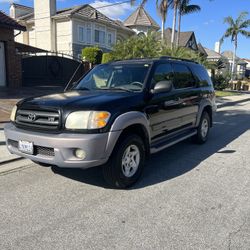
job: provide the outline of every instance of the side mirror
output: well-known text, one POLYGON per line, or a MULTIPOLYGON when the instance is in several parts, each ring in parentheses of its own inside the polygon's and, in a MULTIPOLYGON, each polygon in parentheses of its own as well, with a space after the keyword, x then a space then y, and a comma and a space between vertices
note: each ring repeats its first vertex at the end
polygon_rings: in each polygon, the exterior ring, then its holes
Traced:
POLYGON ((170 92, 172 90, 173 82, 172 80, 167 80, 163 81, 157 82, 154 88, 154 89, 151 90, 151 93, 155 94, 157 93, 170 92))

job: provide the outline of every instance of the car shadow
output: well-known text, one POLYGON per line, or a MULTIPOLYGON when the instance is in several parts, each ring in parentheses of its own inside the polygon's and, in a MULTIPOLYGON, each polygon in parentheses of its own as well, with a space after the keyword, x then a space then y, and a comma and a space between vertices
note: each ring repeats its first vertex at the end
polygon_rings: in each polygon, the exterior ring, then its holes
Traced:
MULTIPOLYGON (((233 154, 237 151, 233 149, 225 149, 226 146, 240 136, 250 128, 250 113, 243 110, 229 110, 225 111, 218 111, 215 118, 214 126, 211 130, 209 138, 206 144, 200 145, 194 144, 189 140, 184 141, 158 153, 151 156, 145 167, 144 173, 139 182, 129 189, 138 189, 164 182, 182 175, 196 168, 198 171, 200 167, 199 164, 214 154, 218 153, 223 154, 233 154)), ((77 169, 64 169, 56 167, 52 167, 52 171, 55 173, 82 183, 108 188, 102 177, 102 171, 101 167, 98 167, 85 170, 77 169)))

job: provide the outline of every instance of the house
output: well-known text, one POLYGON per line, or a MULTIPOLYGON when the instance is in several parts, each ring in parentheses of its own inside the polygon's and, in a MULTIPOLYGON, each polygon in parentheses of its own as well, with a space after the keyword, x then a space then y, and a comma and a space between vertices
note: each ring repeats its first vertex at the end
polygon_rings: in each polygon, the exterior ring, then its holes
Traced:
MULTIPOLYGON (((189 48, 195 51, 198 51, 198 46, 195 35, 193 31, 190 31, 186 32, 180 32, 179 46, 182 47, 189 48)), ((167 28, 164 35, 165 37, 166 43, 170 45, 171 43, 172 30, 171 28, 167 28)), ((177 36, 178 31, 175 31, 175 36, 177 36)))
POLYGON ((25 32, 26 28, 19 24, 14 20, 2 12, 0 10, 0 87, 6 87, 6 86, 14 88, 20 85, 22 77, 22 73, 21 60, 19 56, 17 55, 15 46, 14 35, 14 30, 25 32))
POLYGON ((250 75, 250 59, 247 59, 243 58, 245 59, 241 59, 247 63, 246 66, 246 77, 248 77, 249 79, 250 75))
MULTIPOLYGON (((238 57, 239 56, 235 56, 235 69, 234 69, 237 79, 242 80, 245 76, 246 78, 246 70, 247 62, 246 62, 238 57)), ((230 71, 232 71, 233 64, 233 60, 234 54, 232 51, 224 51, 222 54, 223 56, 227 58, 230 66, 230 71)))
POLYGON ((118 40, 123 40, 134 34, 133 30, 123 25, 121 22, 110 19, 96 9, 87 4, 59 10, 56 7, 56 0, 34 0, 34 8, 29 7, 18 4, 12 4, 10 8, 10 15, 21 24, 25 26, 27 30, 16 36, 16 42, 22 43, 43 49, 48 51, 57 52, 79 57, 83 48, 89 46, 98 46, 104 51, 110 51, 113 45, 118 40))
POLYGON ((143 7, 144 6, 140 5, 124 22, 124 26, 125 26, 131 29, 138 35, 146 35, 148 32, 153 31, 157 31, 161 28, 160 27, 157 23, 146 11, 143 7))

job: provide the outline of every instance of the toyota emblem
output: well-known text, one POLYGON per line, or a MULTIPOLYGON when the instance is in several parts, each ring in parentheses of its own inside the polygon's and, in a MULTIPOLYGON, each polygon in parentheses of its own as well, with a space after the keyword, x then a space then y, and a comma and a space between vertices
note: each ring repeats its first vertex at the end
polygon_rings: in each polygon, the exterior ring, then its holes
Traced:
POLYGON ((30 113, 28 116, 28 120, 31 121, 35 121, 36 119, 36 114, 34 113, 30 113))

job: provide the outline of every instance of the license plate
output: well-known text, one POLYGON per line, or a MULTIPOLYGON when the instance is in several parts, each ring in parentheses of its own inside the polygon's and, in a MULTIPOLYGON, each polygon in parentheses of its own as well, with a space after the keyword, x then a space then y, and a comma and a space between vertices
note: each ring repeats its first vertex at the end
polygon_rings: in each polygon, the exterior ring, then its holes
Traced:
POLYGON ((34 147, 32 142, 24 141, 19 141, 18 143, 18 147, 19 151, 20 151, 27 154, 33 154, 34 152, 34 147))

